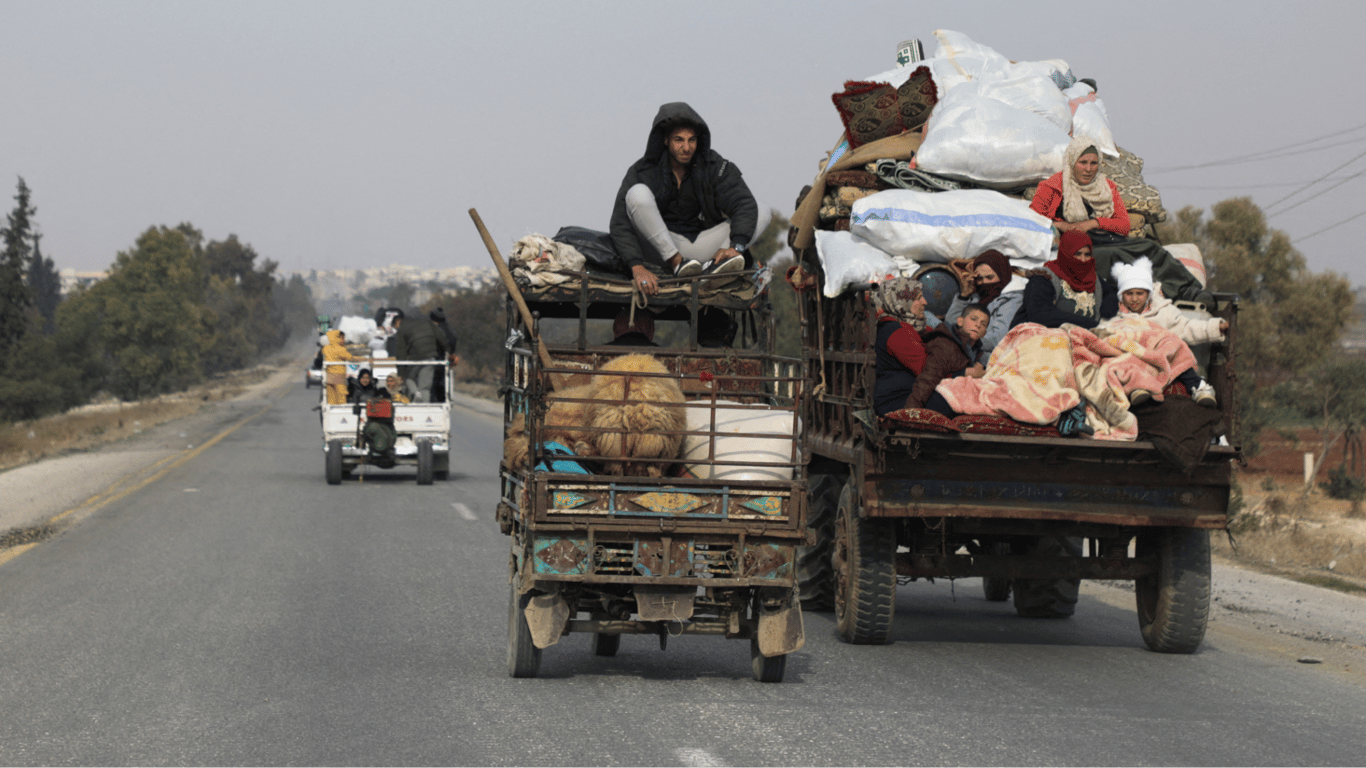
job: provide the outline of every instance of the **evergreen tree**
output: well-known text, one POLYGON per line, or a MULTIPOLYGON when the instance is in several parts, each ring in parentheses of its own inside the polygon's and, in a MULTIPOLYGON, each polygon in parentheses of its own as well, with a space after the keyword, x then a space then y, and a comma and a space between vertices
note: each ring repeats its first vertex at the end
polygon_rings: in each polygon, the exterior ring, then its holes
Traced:
POLYGON ((30 203, 30 193, 22 177, 19 177, 16 197, 17 205, 7 217, 7 224, 0 232, 3 249, 0 253, 0 366, 5 365, 24 337, 30 322, 29 314, 33 305, 32 296, 24 280, 25 273, 32 249, 32 217, 37 213, 30 203))
POLYGON ((61 300, 61 282, 52 260, 43 257, 40 247, 41 233, 35 232, 33 236, 33 253, 28 269, 27 283, 34 302, 34 306, 41 319, 41 326, 43 335, 50 335, 55 332, 56 327, 55 322, 57 307, 61 300))

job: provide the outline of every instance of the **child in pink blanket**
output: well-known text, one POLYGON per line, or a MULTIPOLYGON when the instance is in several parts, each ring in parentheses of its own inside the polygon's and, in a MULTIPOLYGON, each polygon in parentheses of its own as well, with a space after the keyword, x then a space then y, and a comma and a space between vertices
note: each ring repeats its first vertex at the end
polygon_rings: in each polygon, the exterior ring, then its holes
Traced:
MULTIPOLYGON (((1172 332, 1189 346, 1221 340, 1228 327, 1227 322, 1219 318, 1197 319, 1189 318, 1159 292, 1154 292, 1151 263, 1145 256, 1131 264, 1115 263, 1110 270, 1117 283, 1120 294, 1119 317, 1140 317, 1172 332)), ((1176 376, 1175 380, 1183 384, 1196 402, 1207 407, 1217 407, 1217 401, 1213 387, 1199 376, 1194 368, 1188 368, 1176 376)), ((1149 399, 1151 395, 1142 389, 1130 393, 1131 403, 1136 405, 1149 399)))

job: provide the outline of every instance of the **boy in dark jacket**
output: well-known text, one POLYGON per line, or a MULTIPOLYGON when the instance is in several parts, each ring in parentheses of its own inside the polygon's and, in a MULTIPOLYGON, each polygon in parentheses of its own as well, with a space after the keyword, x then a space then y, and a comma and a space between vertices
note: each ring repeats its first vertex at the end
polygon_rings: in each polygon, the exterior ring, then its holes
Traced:
POLYGON ((978 303, 967 306, 951 326, 937 326, 923 334, 926 357, 923 369, 917 377, 907 406, 929 408, 951 418, 957 415, 949 406, 945 399, 934 390, 942 379, 960 376, 979 378, 985 374, 985 368, 981 361, 982 353, 982 340, 991 318, 986 305, 978 303))

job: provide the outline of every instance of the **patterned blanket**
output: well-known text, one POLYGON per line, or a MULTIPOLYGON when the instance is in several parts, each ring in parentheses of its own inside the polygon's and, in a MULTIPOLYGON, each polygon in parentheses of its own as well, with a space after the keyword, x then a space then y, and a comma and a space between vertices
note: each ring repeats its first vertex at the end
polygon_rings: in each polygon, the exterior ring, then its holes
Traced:
POLYGON ((966 414, 1000 415, 1027 424, 1051 424, 1064 412, 1085 401, 1088 424, 1095 430, 1095 439, 1134 440, 1137 434, 1137 420, 1129 410, 1129 393, 1139 389, 1148 391, 1156 402, 1162 400, 1162 391, 1175 375, 1196 364, 1188 347, 1171 332, 1140 318, 1118 318, 1103 323, 1094 332, 1069 325, 1054 330, 1030 322, 1012 329, 993 352, 983 379, 962 377, 943 380, 936 388, 955 411, 966 414))

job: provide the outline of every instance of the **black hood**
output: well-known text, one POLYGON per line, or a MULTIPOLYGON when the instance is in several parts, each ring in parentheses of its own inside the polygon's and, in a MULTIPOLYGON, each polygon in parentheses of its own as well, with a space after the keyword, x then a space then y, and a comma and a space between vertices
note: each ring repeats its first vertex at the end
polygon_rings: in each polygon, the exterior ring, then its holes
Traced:
POLYGON ((710 147, 710 133, 707 124, 689 105, 683 102, 674 102, 661 105, 653 121, 644 157, 651 162, 656 162, 664 155, 665 149, 664 143, 670 131, 681 124, 686 124, 695 128, 698 140, 697 152, 694 157, 705 156, 710 147))

